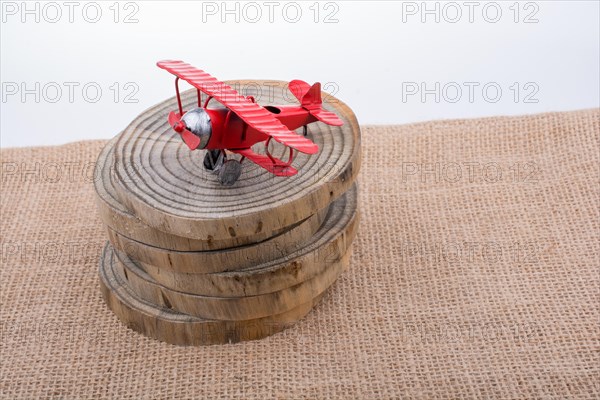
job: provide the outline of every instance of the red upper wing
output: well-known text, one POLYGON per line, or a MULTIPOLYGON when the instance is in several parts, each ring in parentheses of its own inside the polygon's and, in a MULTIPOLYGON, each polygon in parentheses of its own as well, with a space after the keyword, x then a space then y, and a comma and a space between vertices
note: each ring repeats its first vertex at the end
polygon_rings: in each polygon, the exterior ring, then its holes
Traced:
POLYGON ((158 66, 186 81, 196 88, 213 97, 238 115, 242 120, 255 129, 271 137, 278 142, 304 153, 313 154, 318 151, 318 146, 310 140, 291 131, 267 110, 261 106, 245 98, 232 88, 203 71, 181 61, 169 61, 157 62, 158 66))

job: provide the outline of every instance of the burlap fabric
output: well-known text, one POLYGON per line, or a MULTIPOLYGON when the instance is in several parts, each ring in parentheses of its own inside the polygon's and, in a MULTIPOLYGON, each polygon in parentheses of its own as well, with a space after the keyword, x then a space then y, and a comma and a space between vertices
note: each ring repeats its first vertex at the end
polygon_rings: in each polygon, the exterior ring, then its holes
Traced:
POLYGON ((600 394, 599 265, 599 109, 531 116, 432 122, 404 126, 364 127, 360 199, 363 216, 350 269, 343 274, 312 313, 291 329, 263 340, 232 345, 189 348, 162 344, 125 328, 104 305, 98 288, 97 261, 106 236, 96 212, 91 181, 95 159, 104 142, 82 142, 56 147, 2 150, 1 392, 3 398, 88 398, 92 397, 147 398, 476 398, 598 398, 600 394))

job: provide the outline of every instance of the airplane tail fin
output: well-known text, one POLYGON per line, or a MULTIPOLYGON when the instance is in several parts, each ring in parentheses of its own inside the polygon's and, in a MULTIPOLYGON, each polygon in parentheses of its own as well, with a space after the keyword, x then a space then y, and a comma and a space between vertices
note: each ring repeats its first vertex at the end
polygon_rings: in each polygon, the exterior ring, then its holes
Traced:
POLYGON ((300 102, 302 107, 303 107, 318 120, 329 125, 338 126, 343 125, 343 121, 334 113, 326 110, 322 108, 321 85, 319 81, 311 86, 306 82, 299 80, 294 80, 289 83, 289 89, 300 102))

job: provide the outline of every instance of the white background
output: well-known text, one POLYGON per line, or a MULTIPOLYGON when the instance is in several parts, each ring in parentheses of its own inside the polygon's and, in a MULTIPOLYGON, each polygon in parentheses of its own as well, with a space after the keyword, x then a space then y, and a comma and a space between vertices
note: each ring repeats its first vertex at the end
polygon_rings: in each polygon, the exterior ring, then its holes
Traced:
POLYGON ((600 100, 599 5, 598 1, 474 2, 368 2, 364 1, 306 2, 236 2, 148 1, 124 2, 72 2, 72 8, 63 2, 27 2, 27 14, 21 2, 2 1, 1 38, 1 146, 53 145, 77 140, 113 137, 144 109, 174 94, 172 76, 154 65, 160 59, 182 59, 222 79, 257 78, 330 82, 327 89, 352 107, 362 124, 397 124, 436 119, 524 114, 598 107, 600 100), (430 90, 423 98, 421 89, 430 90), (434 12, 424 14, 424 7, 434 12))

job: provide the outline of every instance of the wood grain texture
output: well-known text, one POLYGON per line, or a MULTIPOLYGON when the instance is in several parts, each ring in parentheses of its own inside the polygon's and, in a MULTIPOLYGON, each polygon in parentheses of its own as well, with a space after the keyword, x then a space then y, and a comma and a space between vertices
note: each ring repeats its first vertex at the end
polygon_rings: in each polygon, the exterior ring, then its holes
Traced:
POLYGON ((137 261, 137 265, 161 285, 177 291, 208 296, 227 297, 235 297, 250 296, 274 292, 296 285, 313 277, 323 269, 322 260, 337 260, 345 253, 355 237, 359 222, 359 215, 357 201, 357 190, 354 186, 344 195, 331 204, 325 220, 317 232, 297 250, 274 262, 249 267, 236 271, 206 274, 202 273, 183 273, 137 261))
POLYGON ((281 233, 259 243, 211 251, 184 252, 166 249, 148 245, 128 238, 108 228, 109 240, 115 249, 122 251, 136 261, 149 264, 166 271, 197 273, 211 273, 240 270, 245 268, 270 262, 301 249, 307 241, 311 239, 321 226, 329 208, 325 208, 281 233))
POLYGON ((284 313, 257 319, 242 321, 222 321, 199 318, 184 314, 146 302, 135 295, 115 270, 116 264, 111 246, 107 244, 100 259, 99 271, 101 291, 108 306, 120 320, 128 327, 149 337, 175 345, 206 345, 232 343, 243 341, 260 339, 269 336, 289 327, 304 317, 323 296, 320 295, 310 301, 284 313))
POLYGON ((182 313, 208 319, 225 320, 247 320, 261 318, 286 312, 310 301, 325 291, 337 278, 349 263, 351 252, 347 251, 340 259, 322 263, 323 270, 310 279, 288 288, 278 291, 254 296, 238 297, 220 297, 196 295, 172 290, 158 284, 134 262, 122 253, 117 258, 116 266, 128 285, 138 297, 150 303, 182 313))
POLYGON ((232 237, 220 240, 196 240, 163 232, 144 223, 122 204, 116 196, 112 178, 114 173, 113 158, 113 147, 119 136, 117 136, 106 145, 100 154, 95 165, 94 184, 96 195, 96 201, 101 219, 109 229, 129 239, 163 249, 178 251, 208 251, 246 245, 263 241, 274 235, 282 233, 285 229, 273 232, 260 232, 253 235, 242 237, 232 237))
MULTIPOLYGON (((136 118, 117 139, 114 146, 114 188, 120 202, 146 224, 164 232, 183 237, 206 241, 218 241, 254 235, 265 232, 270 236, 307 218, 340 196, 352 185, 360 167, 360 130, 354 114, 343 102, 324 94, 326 109, 336 112, 344 122, 344 126, 334 127, 319 122, 309 125, 309 136, 321 149, 314 155, 298 154, 293 164, 300 172, 293 177, 276 177, 250 162, 244 162, 244 169, 239 180, 231 187, 222 186, 214 174, 203 168, 204 151, 190 151, 167 123, 167 114, 176 108, 176 100, 172 98, 149 109, 136 118)), ((288 83, 277 81, 230 81, 232 87, 247 87, 253 89, 243 93, 253 95, 259 103, 290 104, 291 95, 286 88, 288 83)), ((196 104, 196 90, 183 92, 182 100, 187 110, 196 104)), ((285 147, 272 141, 272 154, 281 158, 287 151, 285 147)))

